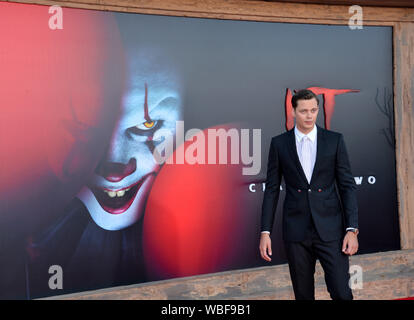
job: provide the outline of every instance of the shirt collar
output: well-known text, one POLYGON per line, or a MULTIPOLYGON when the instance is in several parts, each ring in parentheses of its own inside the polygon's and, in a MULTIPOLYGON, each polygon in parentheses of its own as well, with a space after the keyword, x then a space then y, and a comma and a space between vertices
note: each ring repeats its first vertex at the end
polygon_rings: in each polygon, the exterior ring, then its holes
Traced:
POLYGON ((315 124, 313 129, 307 134, 306 135, 299 130, 298 131, 296 124, 294 130, 297 142, 300 142, 304 136, 308 136, 311 140, 313 144, 314 143, 317 136, 317 128, 316 124, 315 124))

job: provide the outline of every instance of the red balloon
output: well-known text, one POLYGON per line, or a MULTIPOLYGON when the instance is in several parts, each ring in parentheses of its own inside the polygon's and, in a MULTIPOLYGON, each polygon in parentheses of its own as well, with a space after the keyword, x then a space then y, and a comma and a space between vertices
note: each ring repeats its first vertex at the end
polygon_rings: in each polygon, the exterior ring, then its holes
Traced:
MULTIPOLYGON (((250 219, 244 208, 247 185, 243 183, 242 170, 242 164, 189 164, 165 164, 157 176, 147 203, 144 220, 143 233, 143 244, 146 268, 149 278, 153 280, 194 275, 221 271, 236 267, 250 258, 252 253, 252 246, 256 247, 255 239, 256 229, 251 222, 257 219, 250 214, 250 219)), ((191 144, 191 140, 178 148, 174 155, 187 149, 191 144)), ((204 134, 207 142, 207 130, 203 130, 204 134)), ((228 152, 228 162, 230 162, 230 152, 228 152)), ((222 128, 229 129, 228 125, 222 128)))

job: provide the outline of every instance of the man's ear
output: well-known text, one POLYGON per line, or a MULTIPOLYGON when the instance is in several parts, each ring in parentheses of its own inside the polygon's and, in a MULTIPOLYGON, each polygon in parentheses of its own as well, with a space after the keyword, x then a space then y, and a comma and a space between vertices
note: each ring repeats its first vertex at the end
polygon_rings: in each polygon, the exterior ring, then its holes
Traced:
POLYGON ((295 110, 292 106, 292 108, 291 113, 294 118, 296 117, 295 110))

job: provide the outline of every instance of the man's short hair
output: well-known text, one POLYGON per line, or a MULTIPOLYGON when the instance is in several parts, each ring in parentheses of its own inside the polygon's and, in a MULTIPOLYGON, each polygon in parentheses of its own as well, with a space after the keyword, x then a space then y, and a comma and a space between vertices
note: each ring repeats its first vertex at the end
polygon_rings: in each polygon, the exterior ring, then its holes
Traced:
POLYGON ((291 100, 292 105, 294 109, 296 109, 298 100, 309 100, 313 98, 315 98, 317 102, 317 104, 319 104, 319 100, 315 94, 310 90, 306 89, 302 89, 302 90, 297 91, 293 96, 291 100))

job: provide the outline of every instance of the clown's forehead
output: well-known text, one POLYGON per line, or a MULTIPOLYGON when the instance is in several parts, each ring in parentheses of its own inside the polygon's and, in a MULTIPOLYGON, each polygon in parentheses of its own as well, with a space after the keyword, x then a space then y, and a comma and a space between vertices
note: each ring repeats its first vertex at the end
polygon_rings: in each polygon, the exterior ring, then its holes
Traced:
POLYGON ((130 127, 138 124, 147 121, 150 116, 156 112, 159 116, 163 112, 167 118, 169 112, 175 113, 178 106, 177 102, 180 98, 180 84, 177 74, 169 67, 162 63, 157 64, 153 59, 143 60, 133 59, 129 65, 127 84, 123 97, 121 109, 120 125, 123 127, 130 127), (167 101, 175 101, 175 103, 164 103, 167 101), (165 68, 160 68, 163 64, 165 68))

